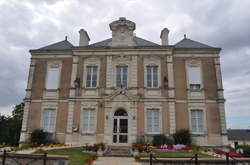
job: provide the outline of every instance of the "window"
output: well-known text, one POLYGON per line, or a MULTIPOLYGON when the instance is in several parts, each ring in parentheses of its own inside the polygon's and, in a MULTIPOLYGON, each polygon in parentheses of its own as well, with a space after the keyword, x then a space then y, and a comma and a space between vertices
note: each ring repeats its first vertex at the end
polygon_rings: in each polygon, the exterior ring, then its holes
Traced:
POLYGON ((47 76, 46 89, 58 89, 59 81, 59 74, 60 70, 59 72, 59 67, 52 67, 48 68, 47 76))
POLYGON ((85 133, 94 133, 95 129, 95 118, 96 114, 95 109, 84 109, 83 112, 83 128, 82 132, 85 133))
POLYGON ((191 89, 200 89, 201 87, 201 72, 200 67, 188 67, 188 71, 189 87, 191 89))
POLYGON ((127 73, 128 67, 126 66, 117 66, 116 69, 116 86, 119 87, 127 87, 127 73))
POLYGON ((151 88, 155 88, 158 87, 158 66, 148 66, 146 67, 147 69, 147 87, 151 88))
POLYGON ((160 110, 158 109, 147 109, 147 132, 150 133, 159 133, 160 131, 160 110))
POLYGON ((191 119, 192 129, 192 133, 202 133, 204 132, 203 127, 204 129, 203 122, 203 111, 201 110, 191 110, 191 119))
POLYGON ((56 109, 48 108, 50 109, 44 109, 43 116, 43 130, 46 132, 53 132, 55 131, 56 119, 56 109))
POLYGON ((88 88, 96 88, 97 84, 97 66, 87 66, 87 71, 86 86, 88 88))

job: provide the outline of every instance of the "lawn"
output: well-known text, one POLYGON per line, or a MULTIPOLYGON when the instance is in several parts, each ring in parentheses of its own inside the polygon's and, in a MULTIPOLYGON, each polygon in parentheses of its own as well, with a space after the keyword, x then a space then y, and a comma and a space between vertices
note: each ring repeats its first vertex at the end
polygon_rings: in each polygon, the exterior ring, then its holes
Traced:
MULTIPOLYGON (((88 158, 88 154, 82 152, 74 149, 55 149, 51 150, 47 150, 46 153, 50 155, 65 155, 69 156, 70 160, 70 165, 81 165, 85 163, 88 158)), ((37 153, 44 153, 42 152, 34 152, 37 153)))
MULTIPOLYGON (((157 152, 156 150, 155 155, 156 157, 160 157, 171 158, 190 158, 194 157, 194 153, 190 152, 157 152)), ((198 156, 198 158, 212 158, 212 156, 204 154, 199 153, 198 156)))

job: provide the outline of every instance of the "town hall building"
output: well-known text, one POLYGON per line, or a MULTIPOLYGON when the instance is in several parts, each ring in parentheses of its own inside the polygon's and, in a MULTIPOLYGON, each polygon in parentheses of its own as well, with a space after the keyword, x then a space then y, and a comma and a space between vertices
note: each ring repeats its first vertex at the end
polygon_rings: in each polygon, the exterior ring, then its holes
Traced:
POLYGON ((89 44, 90 39, 87 32, 83 29, 79 30, 80 35, 79 46, 72 45, 67 39, 35 50, 30 50, 31 56, 31 61, 25 99, 24 100, 25 105, 20 142, 27 141, 31 132, 35 129, 40 128, 49 133, 60 143, 76 145, 82 145, 103 142, 109 145, 130 145, 140 136, 150 139, 153 135, 162 134, 168 136, 181 129, 190 129, 194 144, 214 146, 227 144, 227 137, 222 80, 219 54, 221 49, 209 46, 185 37, 175 45, 170 45, 168 39, 169 31, 166 27, 160 32, 161 45, 144 39, 135 35, 136 24, 122 17, 108 25, 112 33, 111 38, 93 44, 89 44))

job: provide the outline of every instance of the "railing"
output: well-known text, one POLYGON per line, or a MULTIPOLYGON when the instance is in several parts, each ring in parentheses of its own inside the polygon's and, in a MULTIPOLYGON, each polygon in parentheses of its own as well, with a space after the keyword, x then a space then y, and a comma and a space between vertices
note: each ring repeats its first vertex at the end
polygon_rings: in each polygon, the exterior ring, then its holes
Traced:
POLYGON ((15 154, 10 154, 5 151, 4 150, 2 157, 2 165, 5 165, 6 164, 6 160, 7 158, 12 160, 18 165, 30 165, 30 164, 35 162, 36 161, 43 160, 43 165, 46 165, 47 159, 47 154, 45 153, 42 155, 34 155, 31 157, 29 157, 30 161, 25 163, 21 162, 16 158, 19 157, 15 154))
MULTIPOLYGON (((250 160, 238 160, 233 157, 230 156, 229 153, 225 153, 225 160, 217 160, 213 159, 209 160, 199 160, 198 158, 198 154, 196 153, 191 159, 187 160, 161 160, 157 159, 157 157, 153 155, 152 151, 149 156, 149 159, 150 165, 153 165, 155 163, 162 163, 163 165, 169 163, 175 163, 192 164, 199 165, 201 163, 206 164, 210 164, 217 163, 229 165, 233 163, 234 164, 243 164, 243 165, 247 162, 249 164, 250 164, 250 160), (231 157, 231 161, 230 159, 231 157)), ((174 157, 177 158, 187 158, 185 157, 174 157)))

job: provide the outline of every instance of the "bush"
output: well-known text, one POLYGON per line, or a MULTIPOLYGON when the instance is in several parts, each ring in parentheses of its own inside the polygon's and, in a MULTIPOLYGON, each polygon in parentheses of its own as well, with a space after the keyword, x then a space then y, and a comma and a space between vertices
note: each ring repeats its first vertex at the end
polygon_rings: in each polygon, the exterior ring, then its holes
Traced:
POLYGON ((30 139, 31 144, 35 146, 43 144, 47 144, 48 143, 47 136, 48 134, 41 129, 37 129, 33 130, 31 134, 30 139))
POLYGON ((158 135, 156 135, 153 137, 153 141, 152 142, 154 146, 158 145, 162 145, 167 144, 165 145, 173 144, 173 140, 169 138, 162 134, 158 135))
POLYGON ((182 130, 178 130, 175 134, 174 132, 173 136, 175 144, 178 144, 191 145, 191 134, 190 136, 189 130, 185 129, 180 129, 182 130))

